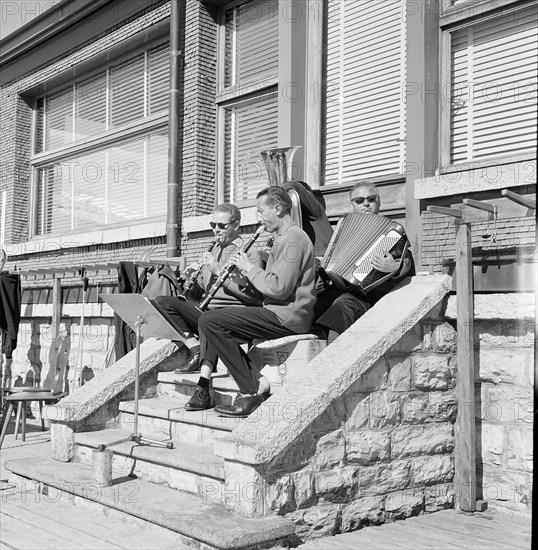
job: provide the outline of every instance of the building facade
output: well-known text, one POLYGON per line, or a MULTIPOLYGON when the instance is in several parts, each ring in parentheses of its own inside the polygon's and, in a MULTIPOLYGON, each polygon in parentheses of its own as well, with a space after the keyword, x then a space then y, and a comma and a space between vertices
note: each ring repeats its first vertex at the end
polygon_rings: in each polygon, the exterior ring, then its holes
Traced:
POLYGON ((322 193, 331 222, 351 210, 347 194, 356 180, 374 181, 380 189, 383 214, 404 222, 420 270, 453 273, 456 254, 453 219, 427 207, 460 207, 464 198, 489 202, 508 214, 472 224, 475 291, 493 293, 499 306, 482 318, 477 339, 482 402, 498 404, 503 412, 496 418, 483 416, 483 480, 497 485, 501 496, 483 495, 517 510, 527 511, 532 459, 529 415, 532 399, 534 314, 526 303, 533 300, 536 258, 534 210, 509 201, 501 194, 504 189, 535 201, 536 171, 537 13, 535 2, 524 0, 322 0, 180 1, 176 20, 172 25, 170 0, 97 0, 90 3, 64 0, 0 42, 0 136, 0 240, 8 255, 7 270, 22 270, 23 322, 15 368, 22 379, 40 379, 52 338, 60 329, 51 329, 52 280, 62 274, 64 303, 61 332, 72 339, 71 360, 90 367, 103 362, 112 337, 111 312, 98 303, 97 295, 117 286, 116 270, 106 264, 138 260, 143 252, 164 258, 170 224, 168 192, 170 153, 178 160, 177 247, 175 254, 196 261, 210 238, 208 218, 216 202, 232 201, 242 209, 244 232, 251 232, 255 221, 255 195, 269 180, 259 152, 272 147, 300 146, 291 167, 293 178, 305 181, 322 193), (178 41, 179 109, 171 115, 169 107, 170 28, 178 41), (89 278, 84 333, 80 338, 81 266, 89 278), (516 415, 505 414, 504 404, 513 399, 521 405, 516 415), (177 143, 170 143, 170 125, 177 125, 177 143), (510 472, 510 482, 502 481, 501 471, 510 472), (518 306, 514 310, 513 293, 518 291, 518 306))

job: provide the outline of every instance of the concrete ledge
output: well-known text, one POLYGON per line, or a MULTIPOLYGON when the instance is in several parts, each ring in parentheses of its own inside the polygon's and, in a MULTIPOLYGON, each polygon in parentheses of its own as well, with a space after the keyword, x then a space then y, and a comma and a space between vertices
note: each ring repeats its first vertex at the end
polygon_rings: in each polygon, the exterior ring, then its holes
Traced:
POLYGON ((295 531, 294 525, 290 520, 279 517, 269 517, 258 519, 241 518, 226 510, 222 505, 210 502, 204 502, 199 497, 138 479, 128 478, 114 480, 112 486, 100 488, 93 477, 91 466, 79 463, 64 464, 39 457, 8 461, 5 465, 8 470, 19 476, 32 479, 70 494, 72 494, 147 521, 188 537, 192 542, 188 548, 208 548, 195 543, 202 542, 212 548, 236 550, 240 549, 255 548, 273 541, 280 541, 293 535, 295 531), (135 498, 118 498, 118 494, 127 497, 131 495, 135 498))
MULTIPOLYGON (((51 420, 62 422, 81 421, 116 396, 135 380, 135 349, 91 380, 54 406, 46 407, 45 414, 51 420)), ((140 347, 140 375, 142 376, 150 371, 177 350, 177 346, 169 341, 152 338, 144 342, 140 347)))
POLYGON ((508 164, 493 164, 486 161, 483 166, 468 168, 431 177, 415 180, 415 199, 427 199, 476 192, 520 186, 525 181, 533 181, 531 179, 536 173, 536 160, 527 160, 508 164))
POLYGON ((450 289, 451 279, 444 275, 427 275, 414 277, 386 296, 371 310, 311 361, 304 370, 292 373, 283 389, 270 398, 249 417, 242 421, 232 433, 215 443, 215 454, 244 464, 259 465, 269 463, 297 439, 320 415, 354 383, 367 375, 374 363, 435 307, 439 304, 450 289))
MULTIPOLYGON (((526 292, 523 293, 474 294, 474 318, 482 320, 501 320, 503 319, 514 320, 535 319, 535 293, 526 292)), ((448 300, 446 312, 446 317, 452 319, 456 319, 457 315, 457 299, 456 295, 451 295, 448 300)))

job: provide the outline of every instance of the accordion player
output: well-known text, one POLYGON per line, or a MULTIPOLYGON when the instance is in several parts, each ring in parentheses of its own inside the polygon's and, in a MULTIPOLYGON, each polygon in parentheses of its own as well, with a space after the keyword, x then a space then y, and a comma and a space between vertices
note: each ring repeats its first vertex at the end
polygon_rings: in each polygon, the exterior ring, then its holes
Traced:
POLYGON ((372 258, 389 253, 399 264, 398 271, 401 271, 402 265, 409 249, 409 242, 404 229, 399 223, 380 215, 352 213, 341 219, 338 224, 321 265, 325 274, 339 289, 365 295, 391 278, 394 273, 386 273, 376 270, 372 264, 372 258))

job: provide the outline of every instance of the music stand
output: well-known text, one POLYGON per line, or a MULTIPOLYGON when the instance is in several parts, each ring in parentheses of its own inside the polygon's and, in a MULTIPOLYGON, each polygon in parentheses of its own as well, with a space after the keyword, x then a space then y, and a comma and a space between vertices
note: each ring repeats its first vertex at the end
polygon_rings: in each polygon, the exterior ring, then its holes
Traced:
POLYGON ((150 443, 172 449, 174 443, 153 440, 143 437, 138 431, 139 387, 140 363, 140 346, 142 337, 154 337, 168 339, 176 341, 184 341, 188 338, 179 328, 172 326, 165 313, 157 308, 149 299, 138 294, 101 294, 100 298, 111 307, 136 334, 135 361, 134 417, 134 424, 133 433, 128 437, 106 444, 99 445, 97 449, 102 451, 106 448, 128 441, 132 441, 136 443, 150 443))

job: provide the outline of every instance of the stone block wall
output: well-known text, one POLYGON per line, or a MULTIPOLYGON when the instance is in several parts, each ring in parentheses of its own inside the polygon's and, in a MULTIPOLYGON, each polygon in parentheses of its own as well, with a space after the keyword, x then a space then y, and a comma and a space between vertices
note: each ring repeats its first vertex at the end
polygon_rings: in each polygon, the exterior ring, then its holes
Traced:
MULTIPOLYGON (((456 335, 453 327, 439 318, 430 318, 416 325, 410 330, 337 399, 303 432, 290 448, 268 464, 250 469, 252 480, 245 482, 245 467, 226 461, 226 498, 237 499, 233 488, 239 485, 252 488, 252 494, 241 495, 244 500, 261 498, 260 511, 288 516, 295 523, 298 536, 304 539, 350 531, 368 525, 381 523, 454 506, 454 425, 457 409, 455 390, 456 373, 455 354, 456 335)), ((287 407, 290 423, 301 411, 300 404, 295 408, 287 407)), ((236 510, 241 504, 228 502, 236 510)), ((305 367, 305 381, 309 377, 305 367)))
POLYGON ((481 413, 478 423, 479 443, 479 456, 478 473, 483 498, 492 506, 530 514, 532 503, 533 450, 533 380, 535 363, 534 350, 534 323, 530 320, 481 320, 475 324, 476 339, 477 391, 481 413))

